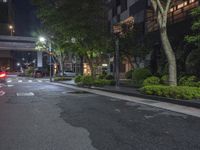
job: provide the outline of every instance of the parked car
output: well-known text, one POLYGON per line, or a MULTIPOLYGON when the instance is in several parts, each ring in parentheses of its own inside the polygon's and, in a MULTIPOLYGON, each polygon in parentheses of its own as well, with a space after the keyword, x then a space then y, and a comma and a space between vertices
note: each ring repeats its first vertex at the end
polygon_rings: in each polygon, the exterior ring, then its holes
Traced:
POLYGON ((7 75, 5 71, 0 70, 0 83, 6 83, 6 77, 7 75))
POLYGON ((76 75, 76 73, 72 71, 64 71, 63 74, 64 76, 69 77, 75 77, 76 75))

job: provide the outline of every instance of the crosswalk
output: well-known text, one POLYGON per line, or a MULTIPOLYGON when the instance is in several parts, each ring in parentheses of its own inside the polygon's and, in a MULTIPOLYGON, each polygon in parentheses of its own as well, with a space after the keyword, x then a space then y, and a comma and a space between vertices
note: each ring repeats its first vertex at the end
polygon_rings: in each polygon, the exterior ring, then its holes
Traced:
POLYGON ((9 78, 5 81, 8 83, 38 83, 49 82, 49 79, 34 79, 20 78, 9 78))

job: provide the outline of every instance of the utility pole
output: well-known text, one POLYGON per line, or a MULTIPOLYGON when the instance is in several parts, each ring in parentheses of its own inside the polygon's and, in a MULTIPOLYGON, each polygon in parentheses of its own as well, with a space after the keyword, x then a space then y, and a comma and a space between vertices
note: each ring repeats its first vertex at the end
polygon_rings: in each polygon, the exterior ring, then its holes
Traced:
POLYGON ((119 54, 120 56, 119 48, 120 50, 119 43, 119 38, 122 31, 121 26, 120 24, 117 24, 113 25, 113 31, 115 43, 115 74, 116 88, 118 88, 120 83, 119 84, 120 78, 120 58, 119 54))
POLYGON ((50 56, 49 54, 50 58, 49 57, 50 64, 50 82, 52 82, 52 50, 51 41, 49 41, 49 52, 50 56))
POLYGON ((115 63, 115 73, 116 87, 119 87, 120 82, 119 84, 120 74, 120 65, 119 50, 119 39, 117 35, 115 37, 115 56, 116 54, 115 58, 116 56, 115 63))

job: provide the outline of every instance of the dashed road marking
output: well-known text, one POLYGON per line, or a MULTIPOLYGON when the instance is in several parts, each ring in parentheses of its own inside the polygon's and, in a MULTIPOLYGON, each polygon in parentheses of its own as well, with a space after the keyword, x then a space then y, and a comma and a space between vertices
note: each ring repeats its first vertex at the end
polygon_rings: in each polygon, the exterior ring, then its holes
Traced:
POLYGON ((19 83, 22 83, 22 80, 18 80, 19 83))
POLYGON ((28 82, 31 82, 29 83, 34 82, 32 80, 28 80, 28 82))
POLYGON ((8 80, 7 83, 11 83, 12 81, 13 80, 8 80))
POLYGON ((36 95, 32 92, 27 92, 29 93, 16 93, 17 96, 32 96, 36 95))
POLYGON ((15 85, 7 85, 7 87, 13 87, 15 85))

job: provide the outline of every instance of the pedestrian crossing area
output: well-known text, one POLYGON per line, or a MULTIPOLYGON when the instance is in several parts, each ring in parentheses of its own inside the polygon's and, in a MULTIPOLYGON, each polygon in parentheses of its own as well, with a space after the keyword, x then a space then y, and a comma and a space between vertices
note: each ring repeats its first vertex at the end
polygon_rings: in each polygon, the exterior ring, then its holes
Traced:
POLYGON ((41 79, 29 78, 31 79, 25 78, 7 78, 6 82, 9 83, 40 83, 49 82, 49 79, 41 79))

